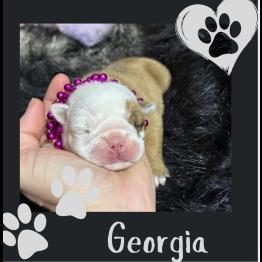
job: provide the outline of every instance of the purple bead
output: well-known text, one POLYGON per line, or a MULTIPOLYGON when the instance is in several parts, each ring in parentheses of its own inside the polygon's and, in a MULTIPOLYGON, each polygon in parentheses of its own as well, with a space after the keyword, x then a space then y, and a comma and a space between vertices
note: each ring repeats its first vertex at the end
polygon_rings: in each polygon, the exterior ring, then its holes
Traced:
POLYGON ((47 138, 52 141, 53 140, 55 139, 55 134, 53 132, 49 132, 47 135, 47 138))
POLYGON ((100 75, 99 81, 100 80, 102 82, 108 81, 107 80, 107 75, 103 73, 101 74, 100 75))
POLYGON ((55 148, 60 149, 62 148, 62 141, 59 139, 57 139, 54 144, 55 148))
POLYGON ((140 104, 141 103, 145 101, 144 100, 142 97, 138 97, 137 100, 140 104))
POLYGON ((54 117, 51 111, 49 111, 47 115, 47 117, 49 120, 53 120, 54 118, 54 117))
POLYGON ((64 92, 58 92, 57 94, 57 98, 61 100, 64 98, 64 92))
POLYGON ((55 119, 52 121, 55 127, 56 125, 57 127, 58 123, 56 119, 55 119))
POLYGON ((57 126, 56 130, 56 134, 61 134, 63 132, 63 128, 60 124, 59 126, 57 126))
POLYGON ((95 81, 99 80, 100 75, 98 74, 93 74, 92 76, 91 74, 91 78, 94 82, 95 81))
POLYGON ((49 129, 53 129, 55 126, 56 125, 52 122, 48 122, 47 125, 48 130, 49 129))
POLYGON ((118 80, 114 79, 112 79, 111 82, 115 82, 118 83, 118 80))
POLYGON ((144 125, 145 129, 149 124, 149 122, 146 118, 144 121, 144 125))
POLYGON ((77 85, 81 84, 82 82, 83 81, 79 78, 78 78, 74 80, 74 84, 77 85))
POLYGON ((74 88, 71 84, 66 84, 65 86, 64 84, 64 89, 69 92, 71 92, 75 89, 74 88))
POLYGON ((47 130, 47 134, 53 133, 55 136, 56 131, 56 127, 53 128, 55 129, 49 129, 47 130))
POLYGON ((69 94, 68 93, 64 93, 63 96, 63 101, 66 102, 69 96, 69 94))

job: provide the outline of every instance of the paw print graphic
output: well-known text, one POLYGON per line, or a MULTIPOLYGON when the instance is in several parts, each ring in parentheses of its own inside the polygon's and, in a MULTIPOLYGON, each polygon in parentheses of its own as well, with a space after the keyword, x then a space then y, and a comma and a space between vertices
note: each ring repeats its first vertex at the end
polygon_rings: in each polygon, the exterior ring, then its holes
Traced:
POLYGON ((234 39, 240 34, 241 30, 241 26, 239 22, 235 21, 231 23, 229 16, 224 12, 219 18, 219 25, 215 20, 215 19, 211 17, 207 17, 205 21, 206 29, 202 28, 198 30, 198 36, 200 40, 204 43, 209 45, 209 54, 213 57, 218 57, 225 54, 235 54, 238 50, 238 44, 234 39))
POLYGON ((30 223, 32 219, 32 214, 29 206, 25 204, 20 204, 17 210, 18 220, 16 216, 11 213, 7 212, 3 214, 3 225, 9 230, 3 230, 3 240, 4 244, 11 247, 17 245, 19 256, 23 259, 27 259, 37 252, 47 249, 48 245, 47 241, 40 233, 45 229, 46 225, 46 217, 42 214, 38 214, 35 218, 33 224, 34 230, 28 229, 24 229, 18 234, 17 241, 15 235, 11 231, 17 231, 20 226, 20 222, 25 225, 30 223))
POLYGON ((79 219, 84 219, 86 216, 86 205, 91 202, 96 201, 100 193, 99 188, 95 187, 89 187, 93 177, 93 172, 89 169, 84 169, 77 175, 74 169, 70 166, 66 166, 63 170, 61 178, 54 179, 51 185, 51 191, 53 195, 60 199, 56 207, 56 214, 60 216, 72 216, 79 219))

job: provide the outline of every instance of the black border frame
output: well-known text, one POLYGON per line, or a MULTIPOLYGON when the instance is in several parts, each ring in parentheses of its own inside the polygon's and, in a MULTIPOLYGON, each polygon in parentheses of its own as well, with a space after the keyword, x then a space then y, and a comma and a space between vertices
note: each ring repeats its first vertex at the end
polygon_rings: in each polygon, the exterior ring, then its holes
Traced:
MULTIPOLYGON (((255 36, 241 54, 231 74, 232 88, 232 108, 233 178, 232 213, 101 213, 89 213, 84 221, 69 218, 62 218, 50 213, 46 213, 48 223, 45 235, 49 242, 49 247, 46 251, 35 254, 32 259, 41 261, 70 260, 113 260, 117 261, 130 260, 144 260, 149 261, 170 260, 172 253, 168 250, 163 254, 145 254, 133 255, 126 252, 119 254, 112 254, 107 247, 107 234, 112 223, 116 221, 122 221, 126 224, 125 237, 132 236, 175 236, 184 235, 185 230, 189 230, 192 236, 201 236, 205 238, 208 254, 191 254, 184 257, 185 261, 191 260, 200 261, 253 261, 257 260, 257 230, 258 220, 257 206, 258 192, 257 188, 258 176, 257 142, 258 134, 257 118, 258 72, 258 53, 257 46, 258 40, 257 32, 255 36), (65 238, 65 228, 72 241, 65 238), (80 241, 79 246, 74 245, 76 240, 80 241)), ((186 0, 178 2, 170 0, 162 1, 140 1, 136 0, 128 1, 113 0, 104 2, 96 1, 89 3, 83 0, 67 1, 34 1, 4 0, 3 51, 3 162, 3 210, 15 213, 20 200, 19 195, 19 116, 20 109, 19 100, 19 23, 34 22, 123 22, 148 23, 165 22, 173 22, 181 10, 189 5, 198 3, 207 5, 215 10, 221 1, 215 0, 186 0)), ((4 260, 19 260, 16 248, 11 248, 4 246, 4 260)))

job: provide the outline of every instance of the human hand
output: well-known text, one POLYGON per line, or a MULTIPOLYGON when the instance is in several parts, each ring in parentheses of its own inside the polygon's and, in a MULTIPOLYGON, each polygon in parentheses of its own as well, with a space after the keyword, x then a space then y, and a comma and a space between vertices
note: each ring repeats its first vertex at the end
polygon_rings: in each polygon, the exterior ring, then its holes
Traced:
MULTIPOLYGON (((97 200, 87 205, 86 210, 89 211, 155 211, 155 187, 152 172, 147 157, 144 155, 139 161, 129 168, 118 172, 106 170, 91 163, 70 152, 56 149, 47 141, 45 132, 46 120, 46 114, 49 110, 50 106, 55 99, 57 94, 69 80, 67 76, 63 74, 59 74, 51 81, 43 101, 34 98, 31 100, 25 113, 20 120, 20 186, 21 192, 31 200, 51 210, 55 210, 58 199, 52 195, 51 189, 51 185, 55 178, 59 178, 65 166, 72 166, 75 170, 77 175, 81 170, 88 168, 93 172, 93 178, 89 188, 98 187, 100 193, 97 200)), ((64 190, 70 190, 68 187, 64 190)))

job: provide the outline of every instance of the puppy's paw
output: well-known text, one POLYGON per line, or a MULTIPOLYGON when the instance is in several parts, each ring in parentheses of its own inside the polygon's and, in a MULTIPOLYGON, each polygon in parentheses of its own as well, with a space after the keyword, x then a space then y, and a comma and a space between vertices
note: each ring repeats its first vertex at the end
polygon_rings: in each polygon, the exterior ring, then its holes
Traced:
POLYGON ((170 176, 170 173, 168 169, 166 168, 164 176, 167 178, 171 177, 170 176))
POLYGON ((170 173, 169 173, 168 169, 166 169, 164 175, 160 176, 155 176, 154 179, 156 188, 157 187, 160 185, 164 186, 166 182, 167 177, 170 177, 170 173))
POLYGON ((164 176, 155 176, 154 179, 155 183, 155 187, 159 187, 157 186, 162 185, 164 186, 166 181, 166 177, 164 176))

